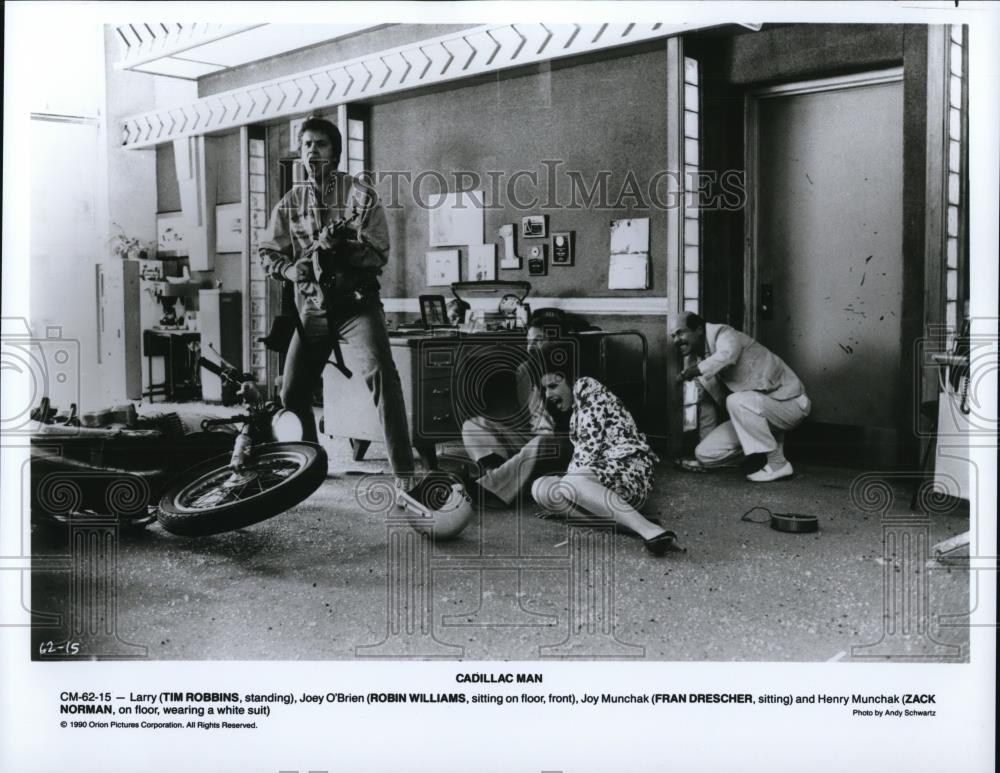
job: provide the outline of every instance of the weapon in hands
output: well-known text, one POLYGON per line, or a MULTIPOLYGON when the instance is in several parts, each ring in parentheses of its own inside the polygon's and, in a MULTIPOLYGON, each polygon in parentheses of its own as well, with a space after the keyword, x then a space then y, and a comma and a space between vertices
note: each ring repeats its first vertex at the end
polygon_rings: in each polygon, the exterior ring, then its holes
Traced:
POLYGON ((355 209, 349 218, 342 218, 324 227, 311 247, 308 254, 313 266, 313 271, 318 282, 334 272, 336 263, 340 250, 347 242, 358 240, 358 228, 356 224, 359 218, 359 212, 355 209))

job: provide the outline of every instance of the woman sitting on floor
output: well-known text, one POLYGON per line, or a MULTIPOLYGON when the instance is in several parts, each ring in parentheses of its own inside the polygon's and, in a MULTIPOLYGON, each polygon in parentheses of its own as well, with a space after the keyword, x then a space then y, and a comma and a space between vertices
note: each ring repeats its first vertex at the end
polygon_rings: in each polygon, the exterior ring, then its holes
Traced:
POLYGON ((565 475, 547 475, 536 480, 532 487, 532 497, 546 510, 559 513, 575 513, 600 518, 609 518, 639 535, 650 552, 658 556, 677 548, 675 533, 646 519, 636 508, 641 507, 652 488, 654 463, 658 460, 623 403, 601 383, 590 377, 576 378, 576 365, 572 343, 552 342, 534 354, 534 367, 540 390, 551 410, 570 414, 569 429, 573 449, 572 458, 565 475))

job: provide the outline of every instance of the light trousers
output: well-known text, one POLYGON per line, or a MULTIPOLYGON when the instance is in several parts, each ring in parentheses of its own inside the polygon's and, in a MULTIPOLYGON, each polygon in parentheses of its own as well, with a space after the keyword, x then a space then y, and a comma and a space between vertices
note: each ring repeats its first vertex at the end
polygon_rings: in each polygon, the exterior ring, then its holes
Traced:
POLYGON ((297 331, 293 337, 287 353, 282 385, 282 400, 286 408, 297 415, 303 425, 303 440, 317 442, 317 432, 312 407, 313 394, 333 349, 331 334, 350 347, 343 351, 349 358, 344 363, 353 373, 353 378, 362 378, 368 387, 381 427, 392 472, 399 480, 413 476, 414 463, 399 375, 392 358, 388 335, 380 305, 370 303, 351 314, 334 318, 335 330, 331 331, 325 310, 308 310, 301 315, 306 338, 304 343, 297 331))
POLYGON ((809 415, 811 404, 806 394, 789 400, 776 400, 760 392, 749 391, 731 393, 725 400, 730 420, 719 425, 717 408, 710 398, 699 404, 699 429, 702 440, 695 449, 695 457, 706 466, 719 466, 727 464, 742 455, 764 453, 768 455, 768 462, 773 466, 784 465, 783 442, 784 432, 795 428, 809 415))
POLYGON ((572 455, 572 448, 568 439, 548 434, 535 435, 531 433, 485 417, 474 417, 463 423, 463 440, 467 453, 476 461, 494 453, 506 459, 504 463, 489 471, 478 480, 479 485, 492 493, 505 503, 510 505, 519 492, 540 476, 546 473, 564 471, 572 455))

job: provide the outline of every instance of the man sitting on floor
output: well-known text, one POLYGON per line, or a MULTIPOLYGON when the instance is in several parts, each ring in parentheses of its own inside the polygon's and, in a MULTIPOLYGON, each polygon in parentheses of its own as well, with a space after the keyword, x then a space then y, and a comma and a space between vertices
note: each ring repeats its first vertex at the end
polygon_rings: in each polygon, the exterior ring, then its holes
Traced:
MULTIPOLYGON (((519 411, 506 422, 481 416, 472 417, 463 423, 463 439, 467 454, 477 462, 479 476, 465 482, 474 500, 495 508, 508 506, 536 479, 544 474, 565 471, 572 454, 572 447, 568 440, 568 425, 560 427, 557 421, 563 417, 551 414, 531 375, 530 360, 518 366, 515 378, 519 411)), ((546 339, 564 340, 568 331, 566 322, 559 316, 538 314, 529 321, 527 336, 528 351, 545 346, 546 339)))
POLYGON ((698 408, 700 442, 695 450, 695 460, 681 461, 681 468, 694 471, 730 464, 742 454, 746 456, 748 480, 755 482, 768 482, 792 476, 794 470, 783 454, 783 433, 796 427, 809 415, 811 404, 798 377, 780 358, 751 337, 726 325, 707 323, 695 313, 684 312, 675 316, 671 325, 671 336, 681 355, 694 360, 678 377, 678 381, 698 380, 701 390, 698 408), (729 420, 719 425, 718 417, 723 405, 729 414, 729 420))

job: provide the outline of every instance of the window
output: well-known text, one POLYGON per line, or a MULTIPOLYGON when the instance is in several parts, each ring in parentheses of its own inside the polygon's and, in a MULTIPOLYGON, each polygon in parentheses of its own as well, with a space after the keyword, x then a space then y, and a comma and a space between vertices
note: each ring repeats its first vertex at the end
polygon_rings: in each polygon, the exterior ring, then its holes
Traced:
POLYGON ((352 175, 359 175, 366 168, 365 143, 365 124, 363 120, 356 118, 348 118, 347 125, 347 171, 352 175))
MULTIPOLYGON (((699 83, 699 62, 689 57, 684 57, 683 117, 684 147, 684 167, 683 188, 684 194, 682 296, 684 310, 700 313, 701 287, 700 283, 701 259, 699 180, 700 136, 699 83)), ((698 425, 698 405, 700 388, 696 382, 690 381, 684 383, 683 398, 683 430, 695 430, 698 425)))
POLYGON ((249 213, 251 226, 250 230, 248 311, 249 335, 249 367, 258 384, 268 384, 267 370, 268 360, 266 346, 258 341, 258 337, 266 335, 268 328, 268 283, 258 253, 259 243, 266 228, 269 215, 266 200, 266 145, 263 128, 249 126, 246 150, 248 158, 249 213))
POLYGON ((684 98, 683 103, 684 157, 684 177, 683 182, 685 206, 683 224, 684 240, 682 297, 684 310, 700 313, 700 272, 701 268, 699 194, 699 125, 700 121, 699 100, 699 65, 696 59, 684 57, 684 98))
POLYGON ((948 85, 947 89, 948 107, 946 126, 946 183, 945 187, 946 207, 945 240, 945 321, 947 332, 947 345, 950 349, 956 333, 966 313, 969 294, 968 265, 968 154, 967 143, 968 131, 967 62, 967 44, 966 27, 953 24, 950 28, 950 41, 948 47, 948 85))

